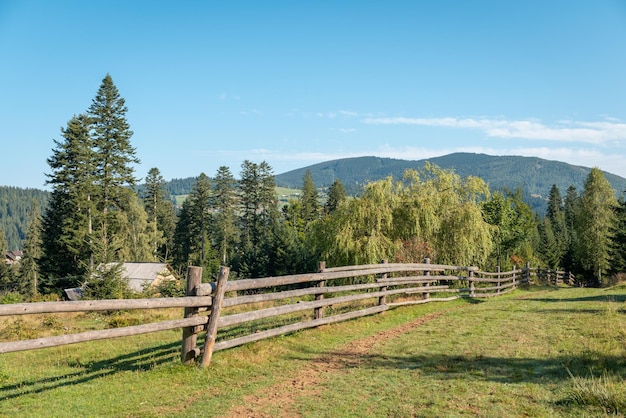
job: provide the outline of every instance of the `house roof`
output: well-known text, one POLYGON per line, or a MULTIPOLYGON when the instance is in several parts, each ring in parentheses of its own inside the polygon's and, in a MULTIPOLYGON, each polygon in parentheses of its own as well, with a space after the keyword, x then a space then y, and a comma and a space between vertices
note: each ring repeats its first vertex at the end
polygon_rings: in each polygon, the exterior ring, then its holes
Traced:
MULTIPOLYGON (((131 262, 127 263, 122 263, 122 277, 128 280, 130 288, 136 291, 142 291, 144 286, 151 283, 160 277, 166 277, 171 275, 172 273, 171 267, 166 263, 136 262, 131 262)), ((105 266, 112 267, 118 263, 110 263, 105 266)))

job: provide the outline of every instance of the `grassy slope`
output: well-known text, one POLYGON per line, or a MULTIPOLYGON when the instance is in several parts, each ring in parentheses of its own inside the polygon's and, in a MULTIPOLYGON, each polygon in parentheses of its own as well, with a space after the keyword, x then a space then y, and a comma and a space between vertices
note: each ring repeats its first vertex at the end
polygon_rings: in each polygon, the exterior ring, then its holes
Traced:
MULTIPOLYGON (((305 416, 449 416, 470 415, 493 416, 559 416, 602 415, 608 409, 569 402, 576 397, 576 386, 602 382, 601 389, 622 399, 626 398, 623 379, 626 375, 626 288, 609 289, 574 289, 517 291, 506 297, 475 303, 466 300, 393 309, 385 314, 320 328, 216 353, 209 370, 179 365, 180 331, 172 331, 132 338, 112 340, 0 356, 0 414, 8 416, 90 415, 99 416, 223 416, 245 408, 252 416, 274 416, 281 411, 274 399, 288 399, 293 413, 305 416), (294 382, 304 382, 302 374, 311 372, 314 360, 346 347, 351 342, 393 329, 432 312, 443 313, 392 338, 374 337, 366 353, 359 354, 361 361, 340 363, 337 368, 317 373, 314 388, 298 390, 294 382), (580 380, 574 381, 568 374, 568 370, 580 380)), ((0 322, 0 328, 10 325, 6 319, 0 322)))

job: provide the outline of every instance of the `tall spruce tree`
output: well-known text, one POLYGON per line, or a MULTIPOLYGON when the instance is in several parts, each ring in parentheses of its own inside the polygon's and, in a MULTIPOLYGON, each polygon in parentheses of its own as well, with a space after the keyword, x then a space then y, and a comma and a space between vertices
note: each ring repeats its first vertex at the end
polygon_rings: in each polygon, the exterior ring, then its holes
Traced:
POLYGON ((580 197, 580 202, 575 223, 577 238, 577 249, 576 254, 590 285, 599 286, 603 284, 606 274, 610 267, 610 258, 612 241, 616 223, 615 214, 615 208, 617 204, 614 191, 600 169, 592 168, 584 184, 584 189, 580 197))
POLYGON ((616 224, 613 233, 613 237, 611 259, 611 267, 610 272, 614 274, 621 273, 626 273, 626 200, 621 195, 615 210, 616 224))
POLYGON ((335 211, 341 203, 343 201, 346 199, 346 190, 343 184, 340 179, 336 179, 330 187, 329 190, 327 200, 324 206, 324 210, 325 214, 329 214, 335 211))
POLYGON ((144 197, 144 204, 147 214, 149 227, 154 255, 159 259, 164 261, 170 259, 176 221, 176 217, 174 205, 165 187, 165 182, 158 168, 151 168, 149 171, 145 181, 146 189, 144 197))
POLYGON ((42 222, 42 254, 40 262, 41 284, 41 291, 48 292, 79 285, 92 264, 91 242, 92 238, 92 221, 94 213, 94 192, 93 178, 96 165, 92 139, 89 134, 89 119, 84 115, 73 116, 66 128, 61 130, 64 141, 54 141, 56 147, 47 161, 52 171, 48 176, 47 184, 52 188, 50 201, 42 222))
POLYGON ((237 238, 237 232, 235 220, 236 216, 237 195, 236 182, 229 168, 225 166, 220 166, 214 178, 214 188, 211 200, 211 205, 213 212, 212 235, 214 238, 218 253, 220 254, 221 264, 226 266, 230 258, 229 254, 233 251, 237 238))
POLYGON ((301 216, 305 223, 306 224, 319 218, 320 212, 319 195, 312 177, 311 171, 307 170, 303 179, 303 184, 302 195, 300 199, 301 203, 301 216))
POLYGON ((140 163, 136 155, 135 148, 131 146, 130 139, 133 134, 126 119, 127 108, 123 99, 108 73, 103 80, 99 89, 88 110, 88 115, 90 119, 91 135, 93 139, 94 150, 98 156, 94 177, 98 197, 96 206, 98 211, 97 227, 94 232, 97 239, 94 248, 97 263, 105 263, 113 261, 117 256, 117 252, 124 243, 120 243, 115 237, 120 231, 121 224, 118 218, 120 212, 128 209, 134 194, 128 186, 134 186, 136 182, 133 164, 140 163))
POLYGON ((557 258, 557 264, 549 266, 555 269, 565 265, 565 257, 570 244, 570 236, 566 221, 564 202, 561 196, 560 191, 555 184, 551 188, 548 199, 548 206, 546 215, 551 225, 554 240, 556 244, 555 250, 557 258))
POLYGON ((275 246, 274 234, 278 221, 278 211, 275 193, 275 182, 271 167, 265 160, 259 164, 246 160, 241 165, 241 176, 239 184, 240 204, 240 212, 239 222, 241 238, 240 248, 234 263, 236 271, 247 277, 261 277, 271 274, 273 253, 275 246))

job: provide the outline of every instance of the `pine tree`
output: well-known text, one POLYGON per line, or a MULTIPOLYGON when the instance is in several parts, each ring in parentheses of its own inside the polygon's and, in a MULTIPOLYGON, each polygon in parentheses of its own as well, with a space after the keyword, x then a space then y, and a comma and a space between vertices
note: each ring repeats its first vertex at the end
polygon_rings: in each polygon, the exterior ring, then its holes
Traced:
POLYGON ((151 168, 146 179, 146 190, 144 198, 145 209, 147 213, 152 245, 154 254, 159 260, 169 260, 171 250, 173 243, 173 238, 176 221, 176 216, 174 206, 165 187, 165 181, 157 168, 151 168))
POLYGON ((20 292, 27 297, 32 298, 38 294, 39 268, 39 260, 41 256, 42 247, 41 234, 41 212, 37 200, 33 200, 33 208, 29 216, 28 225, 28 230, 23 250, 24 256, 20 263, 19 275, 20 283, 20 292))
POLYGON ((550 265, 551 268, 557 268, 562 267, 565 263, 566 254, 570 244, 570 235, 567 228, 565 211, 563 199, 561 198, 560 191, 556 185, 553 185, 550 191, 548 201, 548 206, 546 215, 551 225, 551 228, 556 245, 555 249, 558 260, 556 265, 550 265))
POLYGON ((208 234, 210 222, 210 216, 209 212, 210 208, 212 187, 211 181, 207 175, 201 172, 189 196, 190 204, 190 211, 192 219, 192 226, 191 231, 194 242, 196 260, 198 260, 200 265, 204 266, 211 243, 208 239, 208 234))
POLYGON ((98 240, 94 247, 98 249, 95 260, 100 263, 107 263, 115 259, 121 243, 114 236, 121 231, 115 227, 120 225, 116 218, 120 211, 126 210, 131 201, 133 192, 127 186, 133 186, 136 182, 133 165, 139 163, 135 150, 130 143, 132 132, 126 118, 127 109, 125 105, 125 101, 120 95, 109 74, 107 73, 88 111, 94 150, 98 156, 94 180, 97 187, 98 198, 96 207, 98 211, 98 223, 95 234, 98 240))
POLYGON ((229 255, 235 246, 237 238, 237 231, 235 221, 236 216, 235 212, 237 203, 237 199, 236 182, 229 168, 225 166, 220 166, 214 178, 215 185, 211 201, 211 206, 213 210, 213 224, 212 232, 217 250, 220 255, 222 265, 228 265, 229 255))
POLYGON ((346 191, 344 186, 340 179, 336 179, 330 187, 327 200, 324 206, 324 210, 325 214, 329 214, 335 211, 341 203, 346 197, 346 191))
POLYGON ((583 191, 580 197, 580 203, 575 222, 577 237, 577 249, 576 254, 585 273, 589 278, 588 283, 595 286, 603 285, 604 277, 610 267, 610 256, 612 241, 616 223, 614 210, 617 205, 614 191, 600 169, 593 167, 585 182, 583 191))
POLYGON ((573 186, 569 186, 566 192, 566 195, 564 201, 564 213, 567 236, 567 247, 562 259, 562 267, 567 271, 574 271, 578 268, 575 259, 575 251, 577 240, 575 224, 576 214, 579 204, 579 197, 576 188, 573 186))
POLYGON ((277 200, 275 194, 275 182, 271 167, 265 161, 258 164, 246 160, 242 163, 241 178, 239 185, 240 199, 240 215, 239 222, 241 234, 241 242, 237 258, 233 263, 240 274, 250 277, 261 277, 271 274, 275 247, 274 232, 277 226, 278 218, 277 200))
POLYGON ((93 145, 89 132, 88 119, 84 114, 72 118, 68 123, 66 128, 61 130, 64 141, 54 141, 56 146, 51 157, 47 161, 52 171, 48 176, 47 182, 52 188, 50 201, 42 222, 42 256, 40 261, 41 283, 42 291, 48 292, 78 285, 82 281, 82 277, 93 265, 91 245, 92 237, 92 221, 95 209, 93 180, 96 156, 93 150, 93 145))
POLYGON ((626 273, 626 200, 621 195, 615 210, 616 224, 613 233, 613 239, 611 249, 612 249, 611 256, 611 267, 610 272, 614 274, 619 273, 626 273))
POLYGON ((303 181, 302 195, 300 199, 301 203, 301 217, 306 224, 319 218, 320 205, 318 200, 319 198, 318 192, 312 177, 310 170, 307 170, 304 176, 303 181))

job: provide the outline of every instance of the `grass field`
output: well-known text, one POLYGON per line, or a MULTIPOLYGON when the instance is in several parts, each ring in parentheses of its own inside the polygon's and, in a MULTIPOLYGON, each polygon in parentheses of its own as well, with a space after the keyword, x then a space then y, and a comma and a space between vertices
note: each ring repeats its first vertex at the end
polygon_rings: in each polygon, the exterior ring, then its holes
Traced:
MULTIPOLYGON (((397 308, 378 315, 285 336, 215 353, 210 369, 179 365, 180 330, 0 356, 0 416, 249 416, 364 417, 519 416, 544 417, 565 416, 625 416, 626 407, 626 286, 605 289, 533 288, 486 301, 464 300, 397 308)), ((1 318, 0 336, 18 332, 14 318, 1 318)), ((82 328, 74 323, 61 325, 82 328)))

